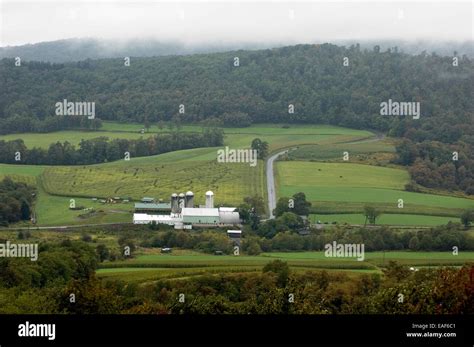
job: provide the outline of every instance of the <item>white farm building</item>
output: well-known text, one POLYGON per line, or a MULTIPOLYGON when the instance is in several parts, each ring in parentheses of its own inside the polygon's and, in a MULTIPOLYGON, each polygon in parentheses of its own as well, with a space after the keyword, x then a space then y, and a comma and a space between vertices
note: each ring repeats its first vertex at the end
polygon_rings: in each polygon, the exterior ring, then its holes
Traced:
POLYGON ((240 224, 240 216, 235 207, 225 207, 213 208, 213 193, 209 191, 206 194, 206 202, 205 207, 194 207, 194 196, 192 192, 187 192, 186 195, 182 194, 171 194, 171 213, 165 214, 133 213, 133 224, 149 224, 151 223, 172 225, 177 229, 191 229, 193 225, 200 226, 207 226, 211 227, 228 226, 240 224))

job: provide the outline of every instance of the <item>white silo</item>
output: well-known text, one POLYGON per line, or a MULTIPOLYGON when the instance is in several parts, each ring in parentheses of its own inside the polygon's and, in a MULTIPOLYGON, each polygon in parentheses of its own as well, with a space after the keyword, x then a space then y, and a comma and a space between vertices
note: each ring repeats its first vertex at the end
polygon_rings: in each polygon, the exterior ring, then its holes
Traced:
POLYGON ((185 194, 183 193, 181 193, 179 194, 178 203, 179 201, 178 205, 181 210, 183 208, 186 207, 185 204, 185 194))
POLYGON ((206 208, 213 208, 214 206, 214 197, 213 199, 214 193, 212 191, 208 191, 205 193, 206 197, 206 205, 205 203, 206 208))
POLYGON ((171 196, 171 209, 172 213, 177 213, 178 211, 178 195, 175 193, 174 192, 171 196))
POLYGON ((190 208, 194 208, 194 196, 193 192, 189 191, 187 193, 186 191, 185 201, 186 199, 185 207, 190 208))

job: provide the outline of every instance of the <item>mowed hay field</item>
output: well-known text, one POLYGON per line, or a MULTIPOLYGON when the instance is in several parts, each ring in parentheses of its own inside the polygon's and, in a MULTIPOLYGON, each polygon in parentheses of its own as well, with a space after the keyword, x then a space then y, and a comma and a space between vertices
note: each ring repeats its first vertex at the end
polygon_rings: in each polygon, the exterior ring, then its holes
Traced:
POLYGON ((364 204, 372 204, 384 212, 403 214, 421 214, 459 217, 463 210, 469 208, 474 208, 474 199, 463 198, 439 195, 418 193, 404 191, 404 186, 409 180, 409 175, 405 170, 393 168, 347 163, 325 163, 321 162, 279 161, 276 165, 276 177, 278 196, 290 196, 298 192, 304 192, 313 205, 315 213, 347 213, 362 212, 364 204), (398 199, 403 199, 404 207, 398 208, 398 199))
POLYGON ((192 254, 153 254, 139 255, 135 258, 129 260, 103 263, 97 273, 100 278, 142 282, 163 279, 178 279, 217 273, 228 273, 261 271, 264 265, 271 261, 279 259, 287 262, 292 271, 306 271, 317 270, 346 271, 352 273, 365 273, 376 272, 381 273, 381 268, 392 259, 406 266, 461 266, 466 263, 474 262, 474 252, 461 252, 456 256, 449 252, 417 252, 403 251, 381 252, 366 252, 364 261, 358 261, 353 258, 331 258, 325 256, 324 251, 316 252, 281 252, 263 253, 258 256, 218 256, 206 254, 201 254, 191 251, 192 254))

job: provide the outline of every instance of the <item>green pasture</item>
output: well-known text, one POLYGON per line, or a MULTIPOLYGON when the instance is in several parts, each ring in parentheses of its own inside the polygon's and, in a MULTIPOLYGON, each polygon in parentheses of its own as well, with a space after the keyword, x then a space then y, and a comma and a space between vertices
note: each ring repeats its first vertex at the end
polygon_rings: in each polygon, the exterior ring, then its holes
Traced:
POLYGON ((82 139, 87 140, 100 137, 107 137, 110 139, 138 139, 141 137, 146 138, 152 135, 144 134, 128 132, 122 132, 118 133, 103 131, 83 131, 75 130, 73 131, 70 130, 66 131, 62 131, 46 133, 25 133, 4 135, 0 136, 0 140, 11 141, 11 140, 22 139, 27 147, 31 149, 32 147, 48 148, 50 144, 58 142, 63 142, 67 141, 76 146, 79 144, 82 139))
POLYGON ((409 192, 402 190, 409 179, 408 172, 400 169, 348 163, 332 163, 289 161, 281 161, 276 163, 276 177, 278 196, 290 196, 298 192, 304 192, 306 196, 313 204, 313 211, 321 213, 335 213, 362 212, 364 204, 373 204, 383 211, 387 212, 409 214, 429 214, 443 216, 450 215, 456 218, 465 209, 474 207, 474 199, 463 198, 450 196, 409 192), (398 208, 398 199, 403 199, 403 208, 398 208))

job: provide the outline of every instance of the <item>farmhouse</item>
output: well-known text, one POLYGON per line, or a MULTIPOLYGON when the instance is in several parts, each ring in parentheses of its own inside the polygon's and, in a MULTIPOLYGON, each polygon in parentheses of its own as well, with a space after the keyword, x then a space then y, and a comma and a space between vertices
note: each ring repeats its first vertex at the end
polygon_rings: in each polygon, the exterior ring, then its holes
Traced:
POLYGON ((224 207, 214 208, 214 194, 210 191, 206 192, 206 202, 204 206, 194 207, 194 195, 190 190, 185 194, 180 194, 172 193, 170 203, 155 203, 153 198, 148 198, 148 203, 136 203, 133 218, 133 224, 149 224, 153 223, 174 226, 175 229, 192 229, 192 226, 200 226, 213 227, 230 226, 240 224, 240 216, 235 207, 224 207))

